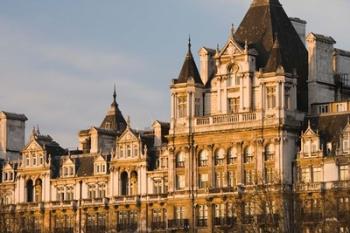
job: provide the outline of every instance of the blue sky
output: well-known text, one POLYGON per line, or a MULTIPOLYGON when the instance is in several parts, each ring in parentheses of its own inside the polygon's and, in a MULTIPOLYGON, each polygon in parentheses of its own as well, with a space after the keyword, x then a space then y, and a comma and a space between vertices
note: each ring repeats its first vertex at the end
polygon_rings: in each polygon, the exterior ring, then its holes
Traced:
MULTIPOLYGON (((125 117, 130 115, 132 126, 141 129, 150 126, 155 119, 169 120, 169 82, 178 75, 186 52, 188 35, 191 34, 194 54, 203 46, 215 48, 217 43, 223 45, 227 39, 230 26, 233 22, 237 27, 250 4, 250 0, 149 0, 145 1, 135 0, 93 0, 49 0, 45 1, 33 0, 0 0, 0 110, 25 113, 29 119, 27 123, 27 133, 35 125, 39 125, 42 133, 49 134, 63 146, 72 148, 77 146, 77 134, 79 130, 100 124, 112 100, 113 84, 117 85, 117 100, 125 117)), ((350 22, 350 0, 281 0, 288 15, 292 17, 299 17, 308 21, 307 30, 333 36, 337 43, 336 47, 350 50, 350 36, 348 22, 350 22)))

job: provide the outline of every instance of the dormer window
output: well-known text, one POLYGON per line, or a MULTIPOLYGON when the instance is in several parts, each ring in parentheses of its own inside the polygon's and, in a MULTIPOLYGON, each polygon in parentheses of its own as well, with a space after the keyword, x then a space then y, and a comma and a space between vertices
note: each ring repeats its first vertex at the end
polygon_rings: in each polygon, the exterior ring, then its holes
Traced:
POLYGON ((38 163, 39 161, 38 165, 42 165, 43 163, 43 156, 41 156, 43 155, 39 156, 39 160, 38 163))
POLYGON ((106 172, 106 165, 103 161, 103 163, 99 162, 100 163, 95 163, 95 174, 105 174, 106 172))
POLYGON ((32 165, 35 166, 37 165, 37 156, 35 155, 33 155, 33 160, 31 161, 33 161, 32 165))
POLYGON ((64 165, 62 169, 63 171, 63 177, 69 177, 74 176, 75 172, 74 165, 64 165))
POLYGON ((135 157, 138 156, 138 146, 136 145, 134 145, 134 155, 135 157))
POLYGON ((25 158, 26 164, 26 166, 30 166, 30 157, 28 154, 25 158))
POLYGON ((119 157, 122 157, 120 158, 124 157, 124 150, 122 144, 119 148, 119 157))
POLYGON ((127 145, 127 157, 131 157, 131 146, 129 145, 127 145))
POLYGON ((343 141, 343 150, 345 153, 349 152, 349 142, 348 138, 344 138, 343 141))

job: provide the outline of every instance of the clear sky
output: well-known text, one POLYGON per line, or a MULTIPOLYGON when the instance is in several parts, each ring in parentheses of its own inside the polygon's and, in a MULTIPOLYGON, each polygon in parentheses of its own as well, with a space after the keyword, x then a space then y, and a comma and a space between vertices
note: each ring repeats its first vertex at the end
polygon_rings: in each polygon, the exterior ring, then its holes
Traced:
MULTIPOLYGON (((227 40, 229 28, 232 23, 238 26, 249 6, 251 0, 73 0, 48 0, 44 1, 34 0, 1 0, 0 5, 0 110, 24 113, 29 119, 27 123, 27 134, 34 125, 39 125, 42 134, 49 134, 64 147, 76 148, 78 131, 100 124, 112 100, 113 84, 117 85, 117 100, 125 118, 130 114, 132 126, 141 129, 149 127, 156 118, 167 122, 169 116, 169 86, 172 79, 177 77, 186 53, 188 35, 191 34, 193 52, 196 53, 203 46, 215 48, 217 43, 223 45, 227 40)), ((302 18, 308 21, 307 30, 331 36, 337 41, 336 47, 350 50, 350 26, 350 0, 280 0, 289 16, 302 18)))

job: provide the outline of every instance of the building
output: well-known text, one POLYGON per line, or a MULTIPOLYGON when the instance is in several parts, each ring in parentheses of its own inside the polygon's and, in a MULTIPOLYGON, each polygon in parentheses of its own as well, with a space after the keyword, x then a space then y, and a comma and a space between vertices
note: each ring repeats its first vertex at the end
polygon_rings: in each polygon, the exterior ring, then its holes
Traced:
POLYGON ((350 52, 334 48, 335 39, 315 33, 306 34, 306 22, 297 18, 289 18, 278 0, 254 0, 237 30, 231 29, 226 43, 222 48, 212 49, 205 47, 199 50, 200 66, 198 70, 192 53, 190 40, 183 65, 177 79, 172 80, 170 89, 171 101, 170 123, 155 121, 152 126, 152 130, 138 131, 132 128, 130 119, 125 120, 117 104, 115 90, 112 104, 99 127, 94 127, 79 132, 79 148, 74 151, 65 150, 49 136, 43 135, 35 128, 28 142, 22 149, 20 159, 3 161, 0 189, 2 202, 0 225, 3 232, 193 232, 349 232, 350 202, 350 165, 349 154, 350 110, 348 76, 350 72, 350 52))

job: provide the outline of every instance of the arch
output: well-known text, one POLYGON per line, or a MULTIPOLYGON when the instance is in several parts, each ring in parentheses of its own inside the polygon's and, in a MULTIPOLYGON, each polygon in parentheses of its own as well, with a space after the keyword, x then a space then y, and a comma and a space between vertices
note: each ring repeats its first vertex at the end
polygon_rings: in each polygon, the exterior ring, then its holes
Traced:
POLYGON ((35 191, 34 189, 35 195, 35 202, 41 202, 42 200, 42 181, 39 177, 39 179, 36 179, 35 184, 35 191))
POLYGON ((266 145, 265 148, 265 161, 272 160, 274 159, 275 150, 275 146, 272 144, 270 143, 266 145))
POLYGON ((225 150, 222 148, 220 148, 216 150, 215 153, 215 165, 222 165, 224 163, 225 157, 225 150))
POLYGON ((237 160, 237 149, 236 147, 232 147, 228 149, 228 163, 231 164, 235 163, 237 160))
POLYGON ((245 163, 249 163, 253 161, 253 147, 251 146, 247 146, 246 148, 245 146, 244 153, 244 161, 245 163))
POLYGON ((183 152, 179 152, 176 156, 176 167, 178 168, 182 168, 184 167, 185 159, 185 153, 183 152))
POLYGON ((129 182, 128 177, 128 173, 125 171, 121 173, 121 195, 128 195, 128 184, 129 182))
POLYGON ((130 175, 130 195, 137 195, 138 193, 138 175, 136 171, 132 171, 130 175))
POLYGON ((209 154, 207 150, 203 149, 205 150, 200 151, 199 156, 199 161, 198 159, 199 165, 200 166, 207 166, 208 164, 208 156, 209 158, 208 154, 209 154))
POLYGON ((26 201, 29 202, 33 202, 33 197, 34 187, 33 182, 30 178, 26 183, 26 201))
POLYGON ((237 74, 240 68, 239 67, 237 64, 230 64, 227 66, 228 78, 228 85, 231 86, 236 86, 240 85, 240 79, 238 75, 237 74))

